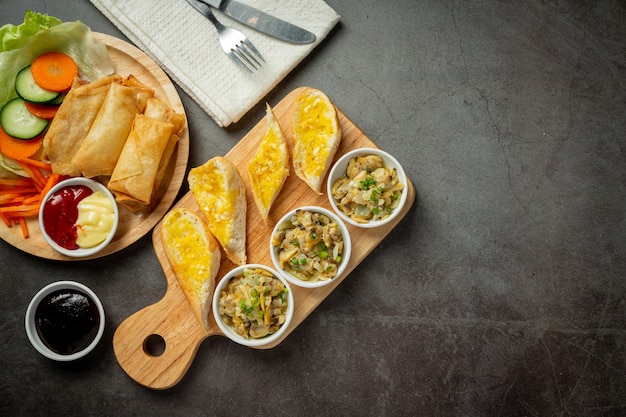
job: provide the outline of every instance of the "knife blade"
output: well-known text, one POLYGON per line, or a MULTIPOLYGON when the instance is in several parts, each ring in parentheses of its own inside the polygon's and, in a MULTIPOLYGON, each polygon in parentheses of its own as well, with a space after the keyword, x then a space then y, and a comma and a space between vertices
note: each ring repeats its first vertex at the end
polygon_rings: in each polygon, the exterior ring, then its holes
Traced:
POLYGON ((315 34, 307 30, 250 6, 233 0, 200 0, 200 1, 213 7, 240 22, 254 29, 266 34, 282 40, 297 44, 308 44, 314 42, 316 38, 315 34))

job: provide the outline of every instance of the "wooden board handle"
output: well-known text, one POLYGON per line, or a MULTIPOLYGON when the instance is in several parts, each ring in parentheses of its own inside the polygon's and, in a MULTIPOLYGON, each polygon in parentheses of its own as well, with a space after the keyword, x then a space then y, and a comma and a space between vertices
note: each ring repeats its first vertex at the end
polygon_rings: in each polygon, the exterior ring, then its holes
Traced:
POLYGON ((209 334, 198 321, 180 289, 172 288, 176 283, 168 279, 168 288, 164 297, 158 302, 143 309, 128 317, 116 330, 113 341, 115 355, 120 365, 129 376, 142 385, 155 389, 166 389, 175 385, 184 375, 193 361, 200 344, 209 334), (164 350, 156 353, 150 349, 150 340, 155 337, 163 340, 164 350))

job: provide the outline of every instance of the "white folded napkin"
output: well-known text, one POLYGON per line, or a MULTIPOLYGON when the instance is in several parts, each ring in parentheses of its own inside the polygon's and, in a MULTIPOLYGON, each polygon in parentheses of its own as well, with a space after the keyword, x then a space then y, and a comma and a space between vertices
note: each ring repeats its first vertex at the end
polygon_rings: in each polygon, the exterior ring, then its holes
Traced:
POLYGON ((251 75, 230 59, 221 49, 216 30, 209 20, 202 15, 184 0, 89 0, 142 50, 158 63, 179 86, 186 92, 221 126, 226 126, 237 121, 256 104, 322 41, 339 20, 340 16, 322 0, 237 0, 316 33, 315 43, 304 45, 291 44, 265 35, 236 21, 217 10, 213 11, 222 24, 242 31, 256 47, 266 60, 263 69, 255 75, 251 75))

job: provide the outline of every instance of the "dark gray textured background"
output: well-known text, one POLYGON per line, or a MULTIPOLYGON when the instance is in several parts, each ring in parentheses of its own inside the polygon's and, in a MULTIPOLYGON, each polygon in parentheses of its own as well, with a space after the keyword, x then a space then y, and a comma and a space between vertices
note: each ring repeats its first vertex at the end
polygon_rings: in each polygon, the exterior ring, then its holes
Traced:
MULTIPOLYGON (((152 391, 133 382, 116 363, 111 343, 115 328, 128 316, 163 297, 165 282, 149 235, 125 250, 97 261, 66 263, 38 259, 0 241, 0 416, 112 415, 201 416, 626 416, 626 115, 626 6, 622 0, 587 1, 475 1, 327 0, 343 18, 327 39, 264 99, 274 105, 296 86, 309 85, 325 91, 342 111, 375 142, 401 160, 417 191, 416 203, 396 230, 279 346, 267 351, 248 349, 216 336, 205 340, 184 380, 168 391, 152 391), (36 353, 27 340, 23 322, 28 301, 42 286, 59 279, 77 280, 90 286, 101 297, 107 312, 107 327, 101 346, 87 360, 72 364, 52 363, 36 353)), ((236 125, 222 130, 190 98, 181 92, 190 125, 190 168, 229 151, 265 114, 262 101, 236 125)), ((69 20, 81 20, 94 30, 127 39, 87 0, 0 0, 0 23, 20 23, 27 8, 69 20)))

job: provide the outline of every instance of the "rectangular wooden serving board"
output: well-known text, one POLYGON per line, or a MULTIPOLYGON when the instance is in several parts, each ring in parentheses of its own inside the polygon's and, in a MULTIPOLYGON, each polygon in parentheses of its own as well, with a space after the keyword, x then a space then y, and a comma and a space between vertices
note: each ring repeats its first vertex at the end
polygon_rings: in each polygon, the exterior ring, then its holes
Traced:
MULTIPOLYGON (((117 329, 113 341, 116 358, 124 370, 138 383, 154 389, 165 389, 174 385, 183 377, 194 358, 201 342, 209 336, 222 334, 210 313, 208 332, 197 320, 183 293, 169 264, 161 242, 160 233, 161 222, 153 230, 153 243, 155 252, 162 266, 168 284, 166 294, 162 300, 137 312, 125 320, 117 329), (153 334, 162 337, 165 343, 165 351, 159 355, 150 354, 146 348, 146 342, 153 334)), ((252 159, 266 131, 266 121, 264 117, 225 157, 237 166, 246 187, 247 201, 247 263, 256 263, 273 267, 270 255, 270 236, 275 223, 287 212, 298 207, 311 205, 324 207, 332 210, 326 194, 318 195, 291 171, 272 210, 267 225, 261 218, 253 199, 247 173, 247 163, 252 159)), ((274 347, 283 341, 360 263, 396 226, 405 216, 415 201, 415 190, 409 178, 406 189, 408 202, 400 214, 393 222, 377 228, 367 229, 347 225, 352 239, 352 254, 347 270, 330 284, 319 288, 309 289, 291 285, 295 303, 294 318, 284 335, 274 343, 261 346, 257 349, 266 349, 274 347)), ((337 108, 339 121, 343 132, 341 144, 335 156, 335 160, 352 149, 378 147, 337 108)), ((293 105, 305 86, 292 91, 273 108, 288 142, 291 151, 293 144, 291 132, 293 105)), ((201 213, 193 195, 189 192, 173 207, 182 207, 201 213)), ((236 266, 223 254, 217 281, 236 266)))

